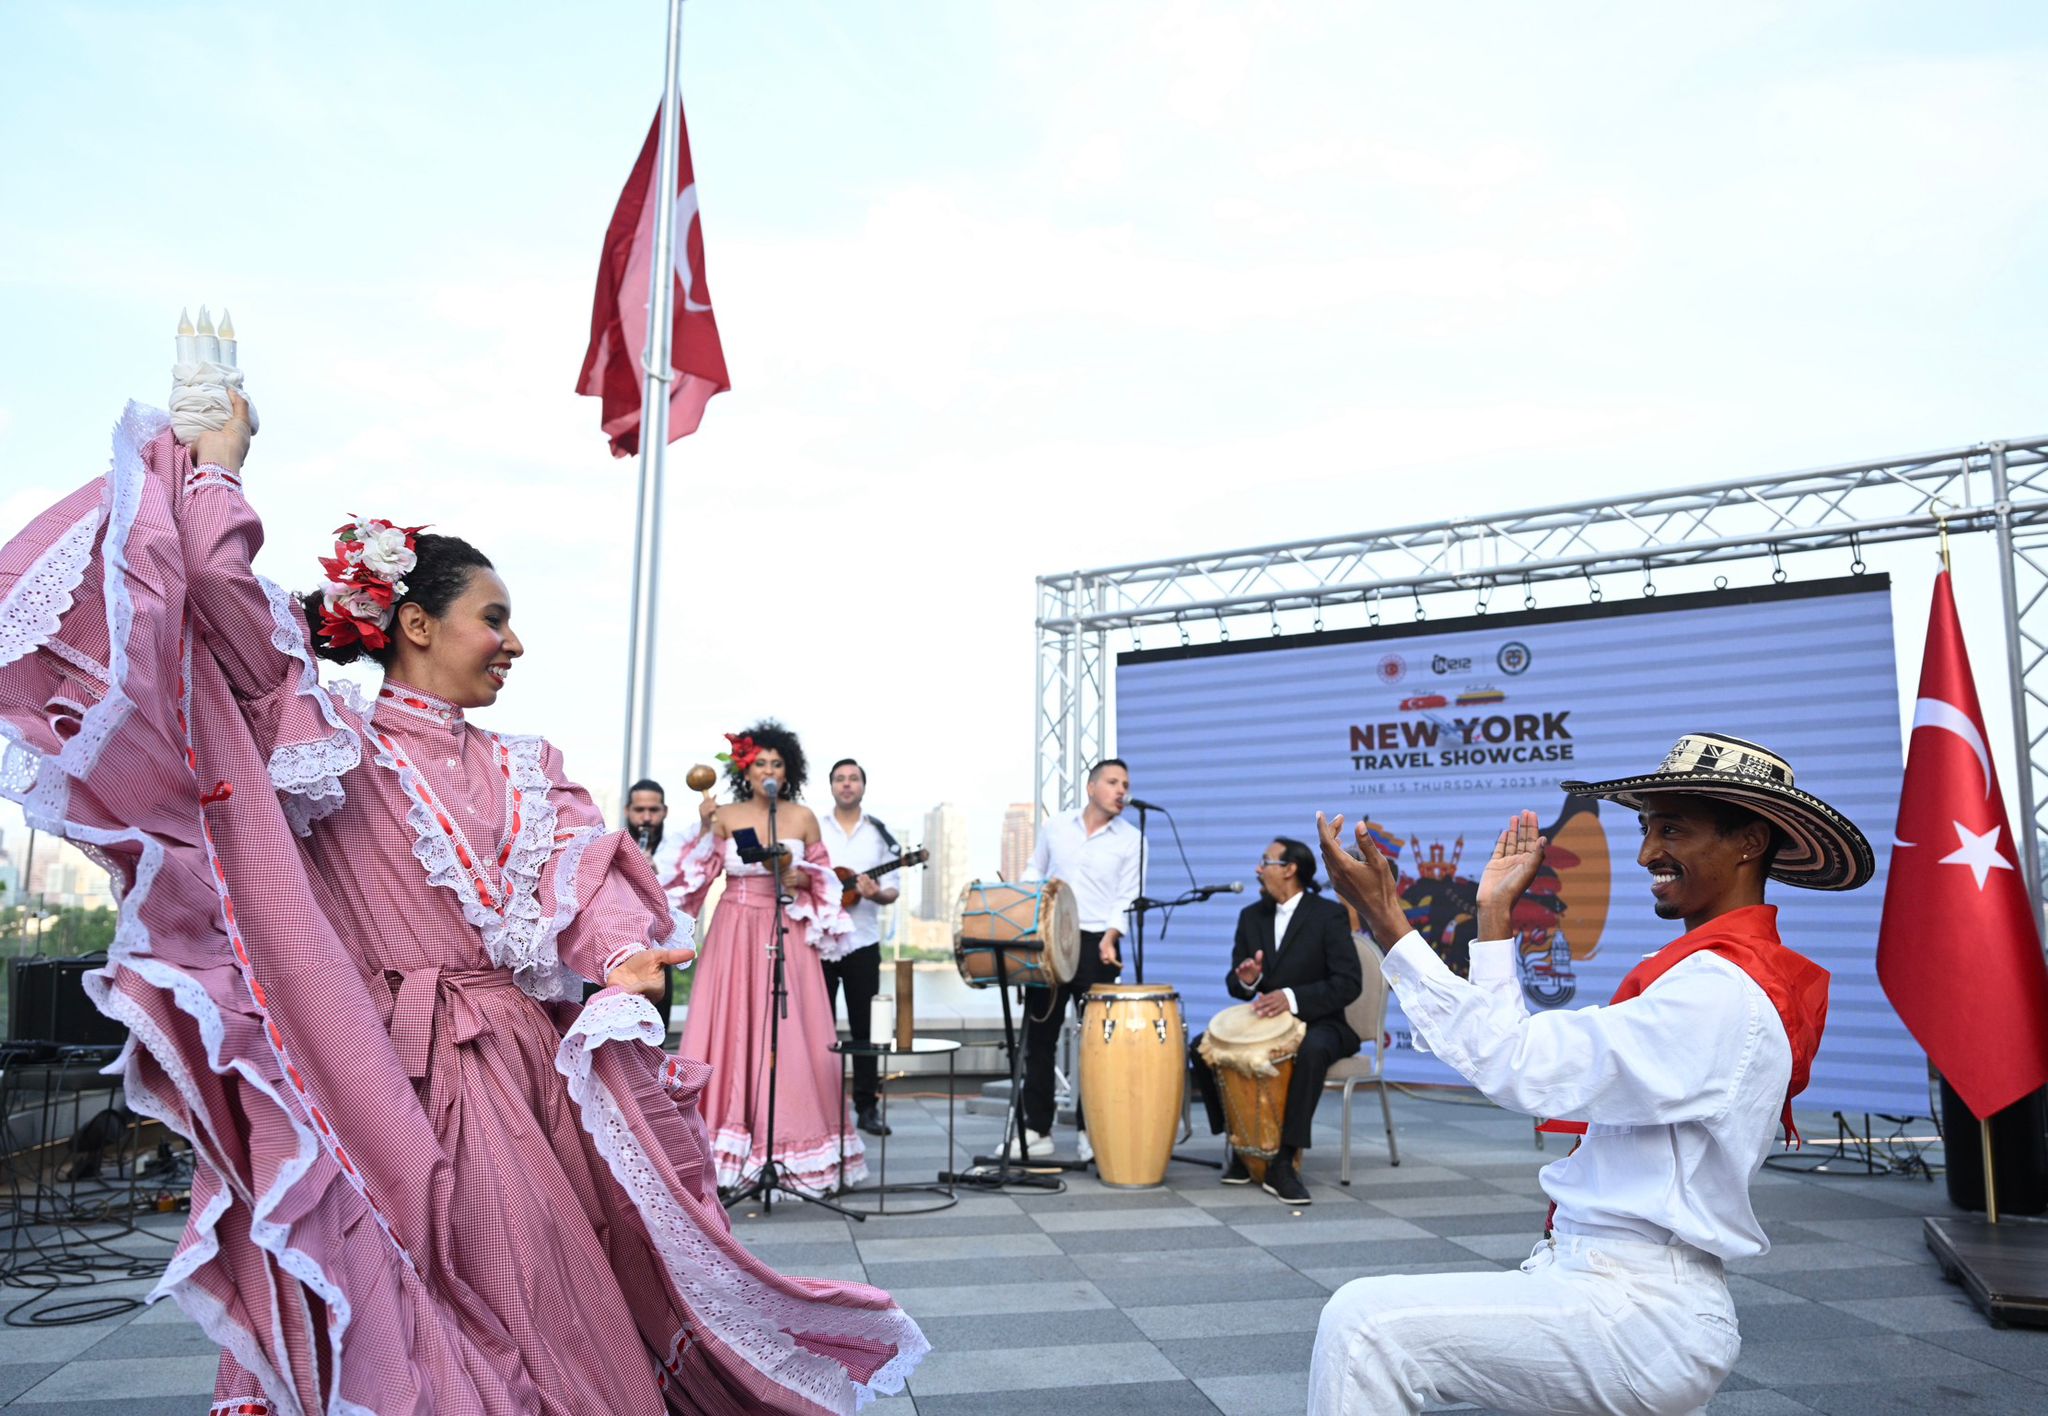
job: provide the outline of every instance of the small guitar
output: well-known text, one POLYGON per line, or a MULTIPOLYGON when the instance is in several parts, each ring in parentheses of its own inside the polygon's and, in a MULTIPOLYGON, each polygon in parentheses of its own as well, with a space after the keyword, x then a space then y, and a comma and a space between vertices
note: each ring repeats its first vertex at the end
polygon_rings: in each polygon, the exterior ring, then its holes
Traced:
POLYGON ((842 907, 852 909, 861 898, 854 882, 861 873, 877 879, 899 869, 920 864, 928 860, 928 850, 920 848, 903 855, 897 859, 862 871, 856 871, 846 867, 834 867, 834 874, 843 886, 842 907))

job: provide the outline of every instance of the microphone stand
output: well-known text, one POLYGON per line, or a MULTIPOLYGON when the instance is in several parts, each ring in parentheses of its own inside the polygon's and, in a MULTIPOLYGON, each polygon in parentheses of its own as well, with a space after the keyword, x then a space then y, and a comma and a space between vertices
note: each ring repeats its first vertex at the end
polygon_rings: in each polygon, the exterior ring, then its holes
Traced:
POLYGON ((1145 916, 1152 904, 1143 894, 1147 878, 1147 826, 1149 807, 1141 802, 1134 801, 1130 804, 1137 810, 1140 839, 1139 861, 1140 869, 1140 895, 1134 902, 1131 910, 1132 924, 1132 946, 1134 982, 1144 984, 1144 926, 1145 916))
MULTIPOLYGON (((1203 901, 1224 891, 1207 887, 1193 887, 1174 900, 1157 900, 1141 895, 1133 903, 1134 934, 1137 941, 1135 951, 1138 958, 1142 959, 1143 918, 1152 909, 1171 909, 1182 905, 1203 901)), ((1173 1149, 1168 1156, 1170 1160, 1220 1170, 1224 1162, 1204 1157, 1185 1154, 1173 1149)), ((1144 850, 1141 806, 1141 873, 1143 868, 1144 850)), ((1142 984, 1142 967, 1137 980, 1142 984)))
MULTIPOLYGON (((864 1222, 866 1215, 800 1189, 789 1180, 775 1153, 780 1022, 787 1012, 785 908, 794 901, 787 893, 783 877, 784 852, 779 841, 777 822, 779 787, 771 785, 764 791, 768 805, 767 863, 775 883, 774 929, 769 946, 772 969, 770 1025, 768 1059, 768 1100, 763 1162, 759 1170, 722 1201, 727 1209, 759 1196, 765 1214, 771 1214, 776 1192, 864 1222)), ((835 1115, 835 1126, 844 1127, 845 1117, 835 1115)))

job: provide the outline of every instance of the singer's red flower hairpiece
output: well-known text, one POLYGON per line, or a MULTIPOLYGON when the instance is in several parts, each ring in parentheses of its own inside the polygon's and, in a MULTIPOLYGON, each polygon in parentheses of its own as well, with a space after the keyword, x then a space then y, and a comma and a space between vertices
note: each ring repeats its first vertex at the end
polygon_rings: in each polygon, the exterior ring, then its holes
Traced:
POLYGON ((736 771, 744 772, 759 755, 761 750, 749 735, 724 734, 730 746, 730 751, 717 754, 717 760, 726 763, 736 771))

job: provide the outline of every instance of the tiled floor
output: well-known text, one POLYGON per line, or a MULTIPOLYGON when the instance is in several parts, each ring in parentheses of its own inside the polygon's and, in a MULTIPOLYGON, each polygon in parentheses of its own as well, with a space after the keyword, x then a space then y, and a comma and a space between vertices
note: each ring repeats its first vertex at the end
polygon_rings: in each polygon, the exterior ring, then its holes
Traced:
MULTIPOLYGON (((1176 1163, 1163 1191, 1115 1192, 1077 1174, 1064 1195, 971 1195, 945 1214, 850 1223, 809 1205, 735 1216, 746 1242, 785 1271, 872 1282, 890 1289, 926 1329, 935 1349, 903 1395, 869 1408, 879 1416, 1004 1416, 1010 1413, 1228 1413, 1300 1413, 1316 1316, 1329 1291, 1353 1276, 1407 1270, 1504 1268, 1526 1255, 1542 1213, 1534 1174, 1547 1157, 1532 1148, 1528 1122, 1479 1105, 1396 1096, 1403 1165, 1389 1168, 1381 1136, 1362 1128, 1354 1186, 1336 1185, 1335 1098, 1326 1104, 1309 1172, 1316 1203, 1296 1212, 1253 1188, 1221 1188, 1215 1171, 1176 1163)), ((1756 1197, 1776 1244, 1770 1256, 1735 1267, 1731 1283, 1741 1311, 1744 1345, 1737 1369, 1709 1410, 1729 1416, 1799 1413, 2048 1412, 2048 1333, 1992 1330, 1938 1273, 1920 1241, 1920 1215, 1949 1212, 1941 1185, 1900 1178, 1802 1178, 1765 1172, 1756 1197)), ((84 1416, 203 1411, 214 1363, 208 1343, 173 1307, 165 1305, 100 1323, 40 1330, 0 1327, 0 1400, 16 1412, 84 1416)), ((889 1158, 891 1178, 924 1178, 946 1158, 943 1101, 897 1102, 889 1158)), ((991 1145, 997 1121, 959 1115, 963 1148, 991 1145)), ((145 1292, 146 1279, 90 1292, 145 1292)))

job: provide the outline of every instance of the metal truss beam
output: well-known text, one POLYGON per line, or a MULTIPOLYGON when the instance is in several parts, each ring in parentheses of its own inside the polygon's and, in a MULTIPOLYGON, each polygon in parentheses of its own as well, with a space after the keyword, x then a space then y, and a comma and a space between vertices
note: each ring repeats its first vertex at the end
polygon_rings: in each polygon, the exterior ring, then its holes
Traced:
POLYGON ((2021 772, 2016 814, 2023 825, 2029 882, 2040 899, 2037 843, 2048 834, 2048 642, 2048 437, 2037 437, 1555 506, 1041 576, 1038 580, 1037 802, 1043 812, 1077 804, 1082 775, 1107 745, 1108 631, 1207 620, 1315 609, 1378 604, 1391 595, 1421 597, 1459 590, 1485 597, 1496 589, 1623 572, 1658 571, 1806 552, 1929 538, 1941 527, 1998 535, 2010 683, 2021 772))

